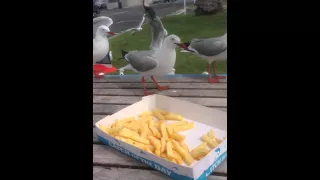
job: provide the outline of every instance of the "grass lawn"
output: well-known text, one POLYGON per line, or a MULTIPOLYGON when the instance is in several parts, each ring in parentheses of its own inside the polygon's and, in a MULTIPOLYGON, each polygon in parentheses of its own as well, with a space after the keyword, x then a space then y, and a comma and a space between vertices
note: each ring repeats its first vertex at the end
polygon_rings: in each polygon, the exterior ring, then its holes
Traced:
MULTIPOLYGON (((181 15, 165 17, 162 20, 164 26, 167 30, 169 34, 174 34, 180 37, 182 42, 188 42, 194 38, 207 38, 212 37, 219 36, 224 34, 226 29, 226 16, 224 13, 220 13, 212 16, 194 16, 193 14, 181 15)), ((133 37, 130 32, 125 33, 118 36, 110 40, 110 50, 112 51, 113 59, 112 63, 115 67, 119 68, 128 64, 124 59, 117 60, 122 57, 120 50, 122 49, 126 51, 137 50, 148 50, 151 40, 151 34, 149 25, 145 24, 142 31, 137 33, 133 37)), ((200 74, 205 71, 207 71, 207 61, 197 56, 190 53, 181 53, 179 48, 176 49, 177 54, 176 65, 175 63, 176 74, 200 74)), ((221 74, 227 72, 226 61, 222 62, 217 62, 217 73, 221 74)), ((133 72, 129 71, 125 71, 124 74, 136 74, 133 72)))

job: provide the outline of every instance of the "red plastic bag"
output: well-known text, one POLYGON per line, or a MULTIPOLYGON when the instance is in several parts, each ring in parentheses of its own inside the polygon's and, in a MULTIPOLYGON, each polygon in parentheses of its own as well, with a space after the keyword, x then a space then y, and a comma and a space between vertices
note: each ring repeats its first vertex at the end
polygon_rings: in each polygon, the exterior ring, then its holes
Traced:
POLYGON ((108 67, 102 64, 94 64, 93 67, 93 72, 96 78, 99 78, 104 77, 105 74, 108 74, 113 73, 117 71, 117 68, 113 67, 108 67))

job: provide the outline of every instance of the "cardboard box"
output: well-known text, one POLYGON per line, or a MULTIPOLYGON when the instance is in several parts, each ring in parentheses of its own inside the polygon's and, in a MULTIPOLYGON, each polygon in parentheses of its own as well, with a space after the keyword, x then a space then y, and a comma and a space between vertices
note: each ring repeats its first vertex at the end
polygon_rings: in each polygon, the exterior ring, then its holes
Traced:
MULTIPOLYGON (((217 137, 221 139, 227 136, 227 113, 216 109, 209 108, 178 99, 160 95, 152 95, 141 98, 142 100, 123 109, 112 115, 106 117, 96 123, 96 127, 100 125, 106 125, 110 126, 116 119, 120 119, 132 116, 137 116, 144 111, 151 110, 158 108, 171 112, 179 114, 183 116, 185 120, 190 121, 195 123, 193 129, 185 131, 179 133, 186 136, 185 142, 191 150, 202 143, 201 138, 202 135, 212 129, 215 131, 217 137)), ((169 176, 174 179, 189 180, 205 180, 221 162, 225 161, 227 154, 227 139, 223 140, 219 145, 203 158, 199 161, 194 160, 193 164, 189 166, 183 163, 183 165, 179 165, 149 153, 112 137, 105 133, 101 129, 96 128, 98 137, 99 141, 116 149, 123 153, 136 159, 161 172, 169 176)))

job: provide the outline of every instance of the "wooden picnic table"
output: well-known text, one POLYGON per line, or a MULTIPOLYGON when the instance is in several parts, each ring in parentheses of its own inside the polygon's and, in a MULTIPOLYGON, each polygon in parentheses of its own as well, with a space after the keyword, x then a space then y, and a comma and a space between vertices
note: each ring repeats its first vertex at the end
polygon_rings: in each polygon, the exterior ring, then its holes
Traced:
MULTIPOLYGON (((141 77, 136 77, 124 78, 124 76, 115 77, 100 79, 93 79, 93 163, 93 180, 145 180, 149 179, 160 180, 166 180, 171 178, 136 160, 121 153, 109 146, 103 144, 97 140, 95 129, 95 123, 107 115, 110 115, 140 100, 143 95, 143 91, 141 83, 141 77)), ((162 91, 158 91, 155 85, 150 79, 146 79, 147 88, 152 91, 155 91, 159 94, 175 97, 212 108, 216 108, 227 112, 227 82, 222 80, 221 83, 212 84, 208 84, 206 76, 196 77, 198 78, 192 77, 183 78, 171 77, 156 78, 160 85, 169 85, 170 90, 162 91)), ((227 180, 227 164, 226 160, 207 178, 210 180, 227 180)))

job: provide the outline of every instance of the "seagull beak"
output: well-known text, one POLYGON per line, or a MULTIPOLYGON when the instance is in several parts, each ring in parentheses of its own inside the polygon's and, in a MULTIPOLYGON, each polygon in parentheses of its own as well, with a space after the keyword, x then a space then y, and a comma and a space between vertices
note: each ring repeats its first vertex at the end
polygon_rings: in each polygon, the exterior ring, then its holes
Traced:
POLYGON ((117 35, 113 32, 108 32, 108 34, 113 35, 117 35))
POLYGON ((183 43, 176 43, 176 45, 186 50, 188 50, 188 47, 183 43))

